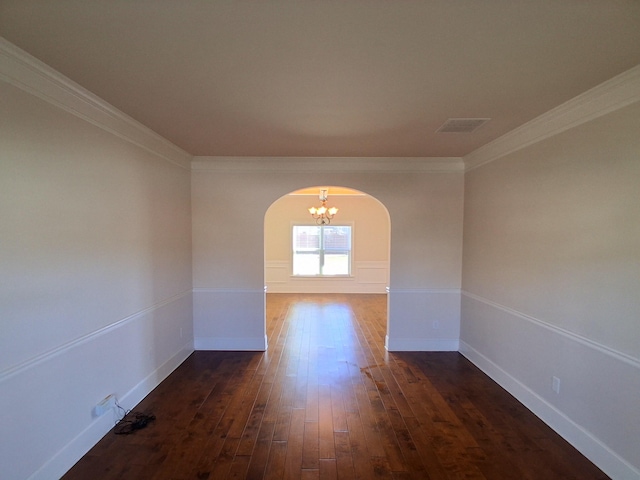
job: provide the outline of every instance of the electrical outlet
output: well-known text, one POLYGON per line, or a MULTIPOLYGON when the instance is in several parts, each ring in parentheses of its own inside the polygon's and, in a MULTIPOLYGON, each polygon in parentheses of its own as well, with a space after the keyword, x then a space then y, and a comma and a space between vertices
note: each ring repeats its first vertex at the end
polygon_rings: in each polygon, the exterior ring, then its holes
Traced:
POLYGON ((94 413, 97 417, 103 415, 112 409, 116 406, 116 398, 115 394, 110 394, 97 404, 94 408, 94 413))
POLYGON ((552 390, 557 394, 561 393, 560 392, 560 386, 561 382, 559 378, 555 376, 553 376, 552 379, 552 390))

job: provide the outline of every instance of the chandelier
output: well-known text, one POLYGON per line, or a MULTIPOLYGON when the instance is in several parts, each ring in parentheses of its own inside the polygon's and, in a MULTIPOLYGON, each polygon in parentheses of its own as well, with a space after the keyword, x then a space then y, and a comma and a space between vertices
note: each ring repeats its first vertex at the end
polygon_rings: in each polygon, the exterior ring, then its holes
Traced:
POLYGON ((328 208, 326 205, 328 196, 327 194, 328 190, 326 189, 321 189, 320 192, 319 198, 321 202, 321 207, 314 207, 308 208, 309 212, 316 221, 317 225, 329 225, 331 220, 338 211, 337 207, 332 207, 328 208))

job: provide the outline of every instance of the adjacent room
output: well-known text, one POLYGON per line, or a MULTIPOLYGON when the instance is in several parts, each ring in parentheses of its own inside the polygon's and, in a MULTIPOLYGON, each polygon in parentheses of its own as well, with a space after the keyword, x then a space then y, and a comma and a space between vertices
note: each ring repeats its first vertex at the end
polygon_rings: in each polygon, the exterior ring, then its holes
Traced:
POLYGON ((640 134, 640 4, 636 0, 541 1, 316 1, 0 0, 0 449, 0 476, 13 480, 62 478, 83 457, 115 456, 112 429, 124 410, 155 407, 172 421, 159 419, 117 451, 124 464, 80 471, 97 478, 401 478, 460 478, 531 478, 640 478, 640 134), (192 422, 214 422, 198 426, 225 438, 215 456, 206 456, 204 444, 189 450, 192 422), (143 468, 173 458, 172 472, 143 468), (156 444, 142 446, 142 439, 153 434, 156 444))

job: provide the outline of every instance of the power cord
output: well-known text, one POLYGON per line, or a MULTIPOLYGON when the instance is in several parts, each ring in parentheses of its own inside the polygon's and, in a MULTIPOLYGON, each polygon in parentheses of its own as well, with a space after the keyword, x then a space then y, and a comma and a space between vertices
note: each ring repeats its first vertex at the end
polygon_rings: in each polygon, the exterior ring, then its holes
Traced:
POLYGON ((114 428, 114 433, 120 435, 126 435, 134 433, 136 431, 146 427, 150 422, 156 419, 156 415, 138 412, 131 412, 130 410, 126 410, 116 402, 116 406, 123 412, 123 416, 116 424, 114 428))
POLYGON ((130 413, 130 410, 125 410, 118 402, 116 398, 115 402, 115 406, 122 412, 122 415, 118 421, 116 421, 116 424, 120 422, 125 417, 130 413))

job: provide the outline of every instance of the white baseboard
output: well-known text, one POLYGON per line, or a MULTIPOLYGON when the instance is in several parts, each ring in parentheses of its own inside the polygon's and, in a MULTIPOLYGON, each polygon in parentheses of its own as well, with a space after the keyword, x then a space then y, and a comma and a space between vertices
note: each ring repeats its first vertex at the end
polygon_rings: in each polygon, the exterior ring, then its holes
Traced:
POLYGON ((149 375, 131 390, 123 396, 119 403, 126 408, 131 409, 141 401, 194 352, 193 344, 189 341, 185 346, 170 359, 149 375))
POLYGON ((391 338, 387 335, 385 338, 385 348, 389 351, 458 351, 459 347, 459 340, 457 339, 412 338, 391 338))
POLYGON ((231 351, 265 351, 267 348, 267 336, 262 337, 229 337, 225 338, 217 337, 196 337, 194 342, 195 350, 231 351))
MULTIPOLYGON (((97 418, 83 431, 64 447, 28 479, 30 480, 48 480, 54 478, 60 478, 81 458, 86 454, 88 450, 104 437, 114 425, 114 415, 104 415, 97 418)), ((192 345, 190 341, 167 361, 139 383, 118 401, 125 408, 132 408, 140 402, 186 359, 193 351, 192 345)))
POLYGON ((613 479, 640 480, 640 472, 590 433, 574 422, 563 413, 529 388, 510 375, 498 365, 461 340, 459 352, 463 355, 506 390, 583 454, 608 475, 613 479))

